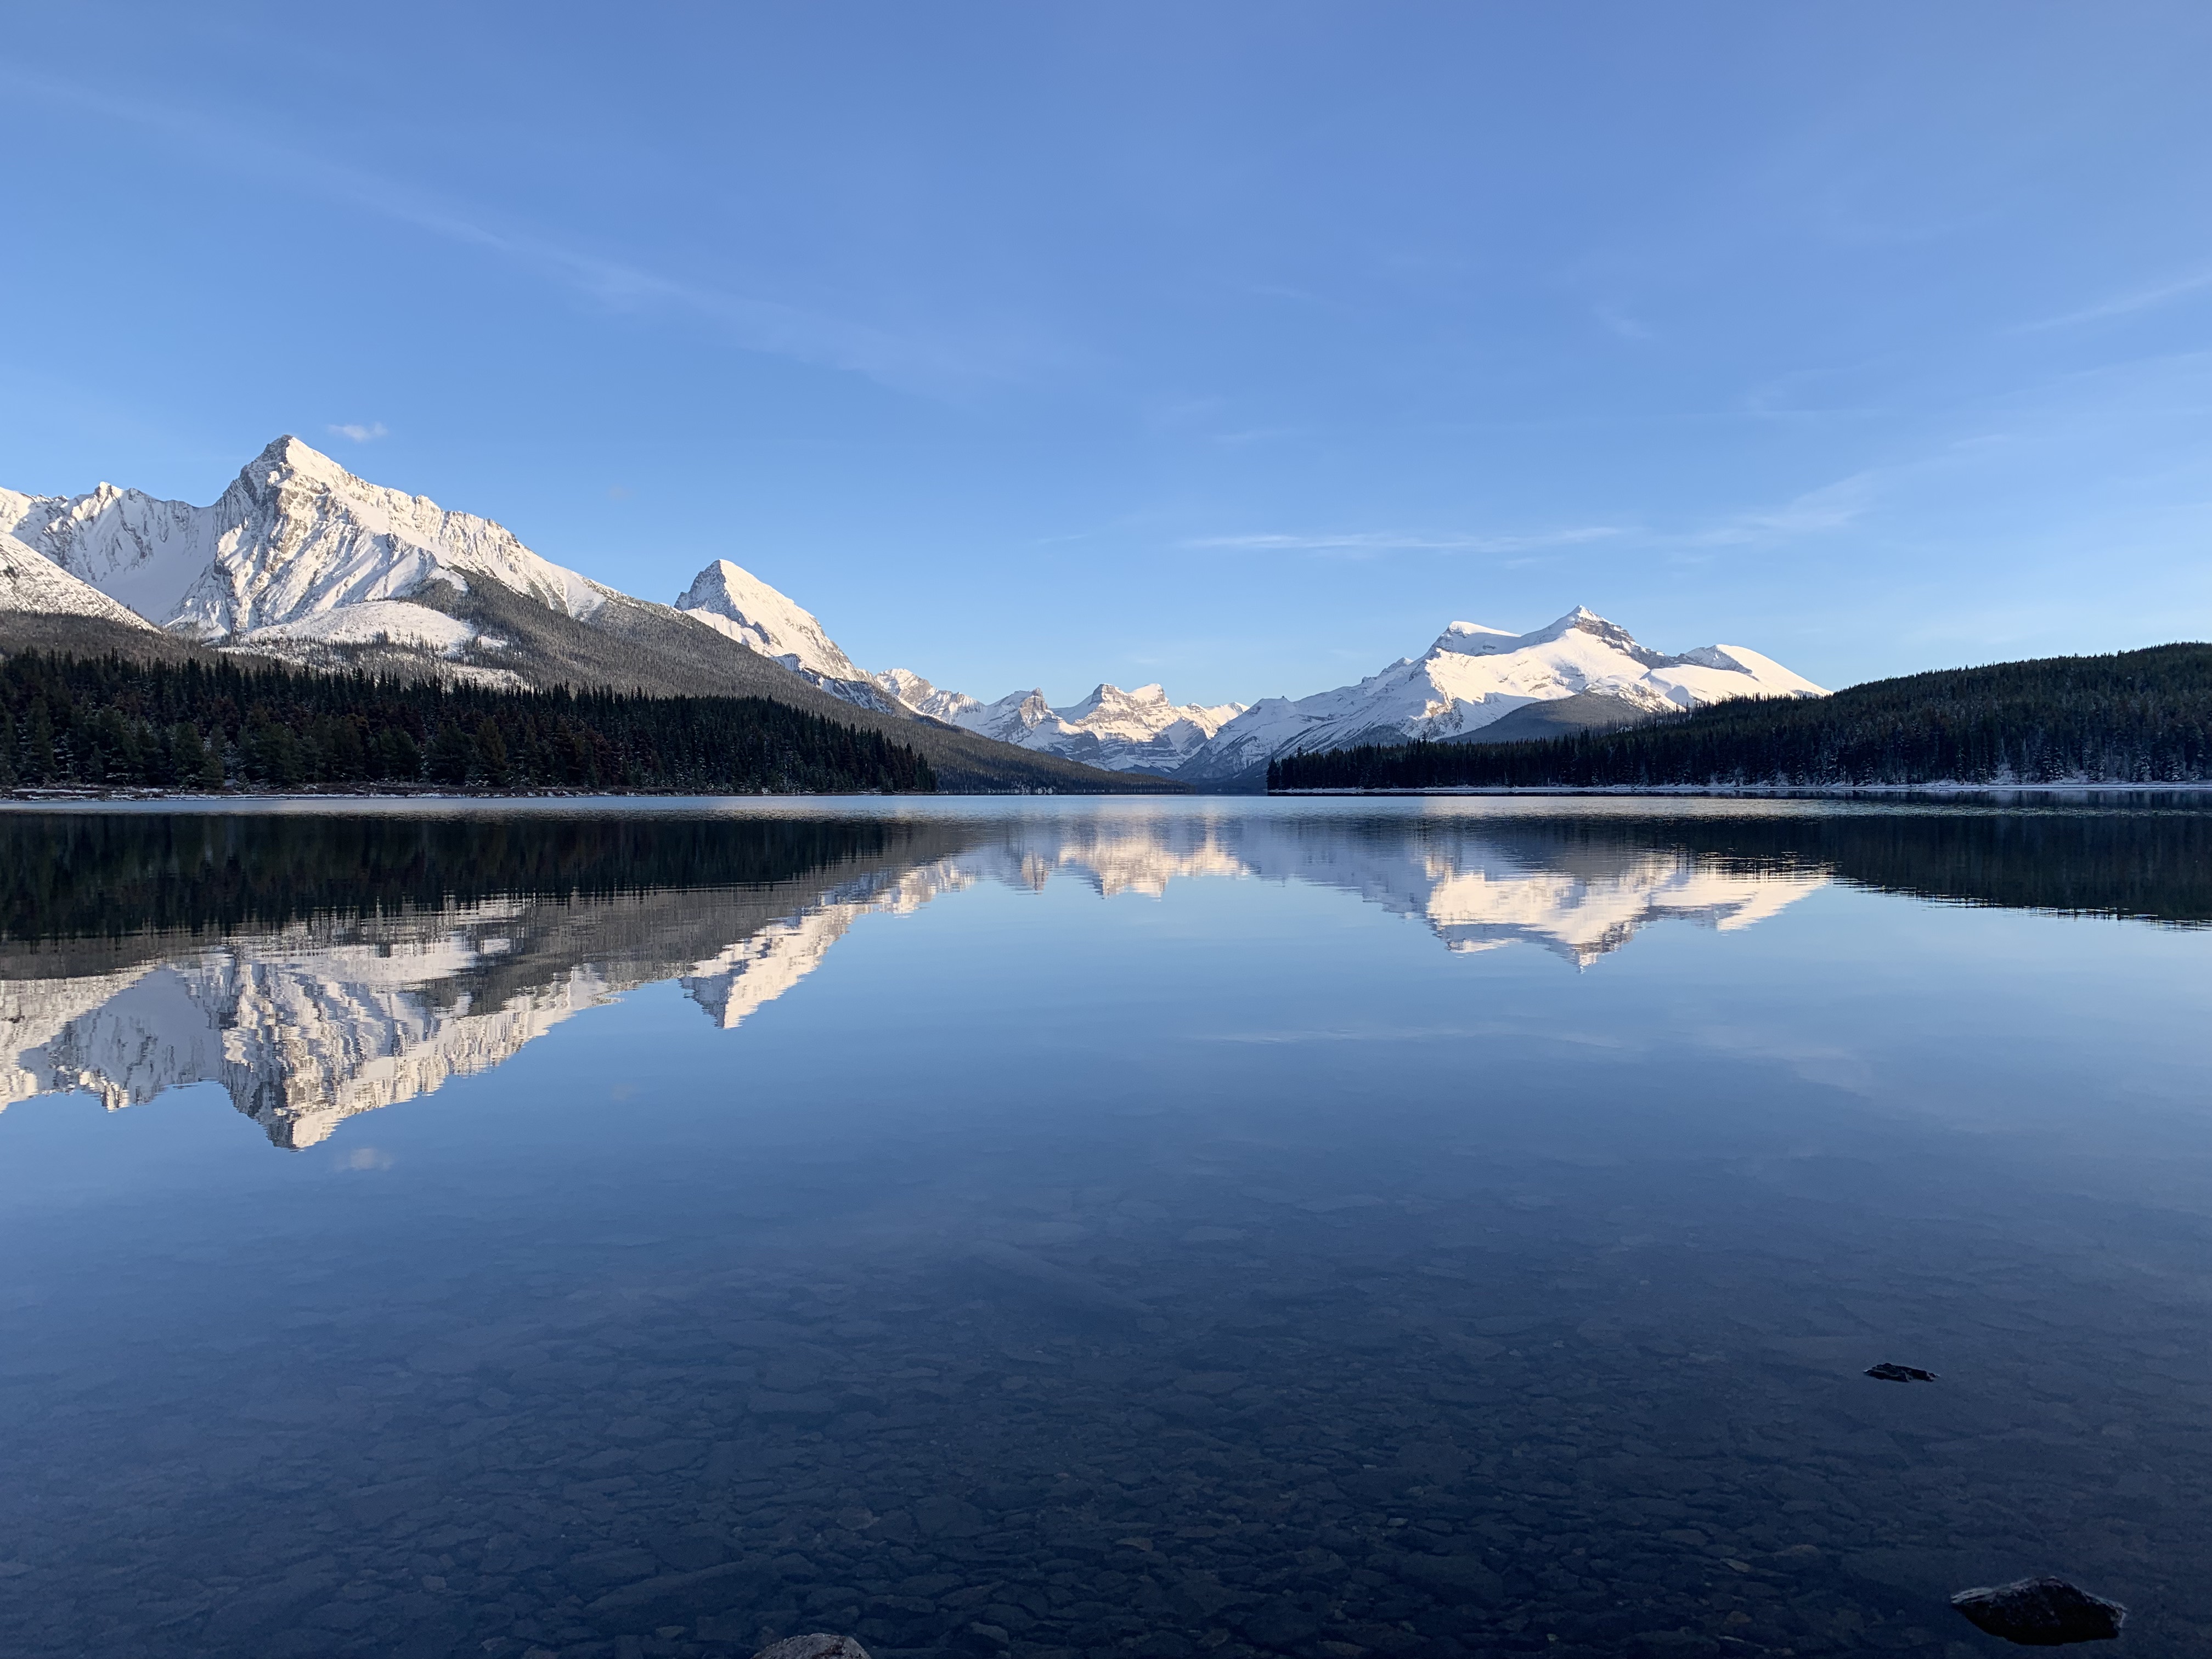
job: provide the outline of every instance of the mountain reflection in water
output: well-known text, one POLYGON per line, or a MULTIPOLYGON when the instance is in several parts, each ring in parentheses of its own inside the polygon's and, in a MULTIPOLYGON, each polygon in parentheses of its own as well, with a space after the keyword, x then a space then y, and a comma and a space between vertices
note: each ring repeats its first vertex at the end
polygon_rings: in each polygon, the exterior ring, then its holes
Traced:
POLYGON ((2207 818, 2199 808, 1699 801, 1034 799, 487 804, 0 813, 0 1061, 17 1103, 0 1126, 0 1654, 9 1659, 738 1659, 802 1631, 849 1631, 881 1659, 1958 1659, 1979 1636, 1948 1605, 1954 1591, 2049 1571, 2127 1605, 2136 1659, 2212 1652, 2205 1263, 2212 1255, 2207 818), (1908 1387, 1866 1375, 1882 1360, 1939 1374, 1908 1387))
POLYGON ((1741 930, 1836 880, 1944 900, 2197 922, 2212 915, 2207 820, 2193 812, 1697 812, 1672 816, 1218 809, 1153 803, 1141 811, 963 817, 20 815, 0 819, 0 1105, 58 1091, 87 1091, 117 1109, 188 1084, 214 1082, 281 1147, 315 1146, 347 1117, 434 1091, 450 1078, 496 1066, 557 1024, 630 988, 672 980, 725 1030, 798 985, 863 915, 902 914, 986 882, 1041 892, 1056 877, 1083 882, 1103 898, 1160 895, 1176 880, 1255 878, 1338 889, 1427 926, 1455 953, 1530 943, 1585 969, 1662 920, 1741 930))

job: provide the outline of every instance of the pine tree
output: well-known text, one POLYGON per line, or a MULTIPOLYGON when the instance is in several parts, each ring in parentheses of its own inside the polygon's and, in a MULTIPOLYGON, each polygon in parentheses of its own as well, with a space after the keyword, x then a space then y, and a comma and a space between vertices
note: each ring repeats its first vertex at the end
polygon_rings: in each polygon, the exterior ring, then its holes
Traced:
POLYGON ((457 787, 466 784, 474 755, 474 746, 457 722, 448 722, 440 726, 428 750, 428 770, 430 780, 440 784, 457 787))
POLYGON ((487 714, 477 725, 474 744, 476 763, 485 780, 495 787, 504 787, 510 781, 511 775, 507 748, 496 720, 487 714))
POLYGON ((53 780, 58 769, 52 725, 46 701, 43 696, 33 695, 29 705, 22 747, 23 759, 21 770, 27 781, 35 786, 46 784, 53 780))

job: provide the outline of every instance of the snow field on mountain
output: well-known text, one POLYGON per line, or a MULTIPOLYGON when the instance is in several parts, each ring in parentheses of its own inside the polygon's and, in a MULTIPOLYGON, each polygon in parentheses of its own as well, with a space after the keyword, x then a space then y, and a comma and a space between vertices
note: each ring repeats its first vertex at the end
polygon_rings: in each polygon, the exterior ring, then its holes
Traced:
POLYGON ((12 535, 0 534, 0 611, 90 617, 137 629, 150 629, 152 624, 87 582, 71 574, 12 535))

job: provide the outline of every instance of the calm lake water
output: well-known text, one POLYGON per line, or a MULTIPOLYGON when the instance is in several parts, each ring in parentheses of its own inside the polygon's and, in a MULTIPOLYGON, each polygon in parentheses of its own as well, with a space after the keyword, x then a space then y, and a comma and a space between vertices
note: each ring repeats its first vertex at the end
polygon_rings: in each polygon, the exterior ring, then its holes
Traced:
POLYGON ((1953 1589, 2051 1571, 2134 1609, 2121 1648, 2148 1657, 2212 1649, 2212 816, 2185 801, 1978 806, 1679 802, 1188 800, 638 803, 437 811, 0 813, 0 1655, 500 1659, 730 1656, 811 1629, 855 1632, 876 1654, 1103 1659, 1983 1654, 2006 1650, 1948 1608, 1953 1589), (1932 1383, 1869 1380, 1882 1360, 1940 1372, 1932 1383))

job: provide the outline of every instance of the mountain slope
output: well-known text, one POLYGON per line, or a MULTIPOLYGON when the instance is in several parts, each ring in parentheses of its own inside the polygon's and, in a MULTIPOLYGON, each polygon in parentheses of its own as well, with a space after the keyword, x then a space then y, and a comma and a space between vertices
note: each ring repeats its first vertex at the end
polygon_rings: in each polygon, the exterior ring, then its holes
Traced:
POLYGON ((0 648, 41 650, 88 656, 118 655, 136 661, 178 661, 205 654, 186 641, 160 629, 12 536, 0 534, 0 648))
POLYGON ((1655 718, 1650 711, 1621 698, 1594 693, 1577 693, 1567 696, 1523 705, 1489 725, 1437 740, 1454 744, 1514 742, 1550 738, 1580 732, 1614 730, 1655 718))
POLYGON ((78 617, 111 623, 125 628, 154 631, 154 625, 13 536, 0 533, 0 611, 78 617))
POLYGON ((1419 738, 1457 740, 1532 704, 1577 696, 1603 697, 1654 715, 1745 696, 1820 697, 1823 690, 1757 653, 1736 647, 1711 646, 1673 657, 1645 647, 1620 627, 1581 607, 1542 629, 1519 635, 1469 623, 1454 622, 1420 659, 1405 659, 1355 684, 1294 701, 1277 697, 1259 702, 1221 728, 1175 774, 1180 781, 1237 787, 1259 787, 1269 760, 1283 755, 1419 738))
POLYGON ((675 603, 676 609, 793 672, 801 672, 817 683, 823 678, 858 683, 868 678, 828 635, 817 618, 773 587, 729 560, 720 559, 704 568, 675 603))

